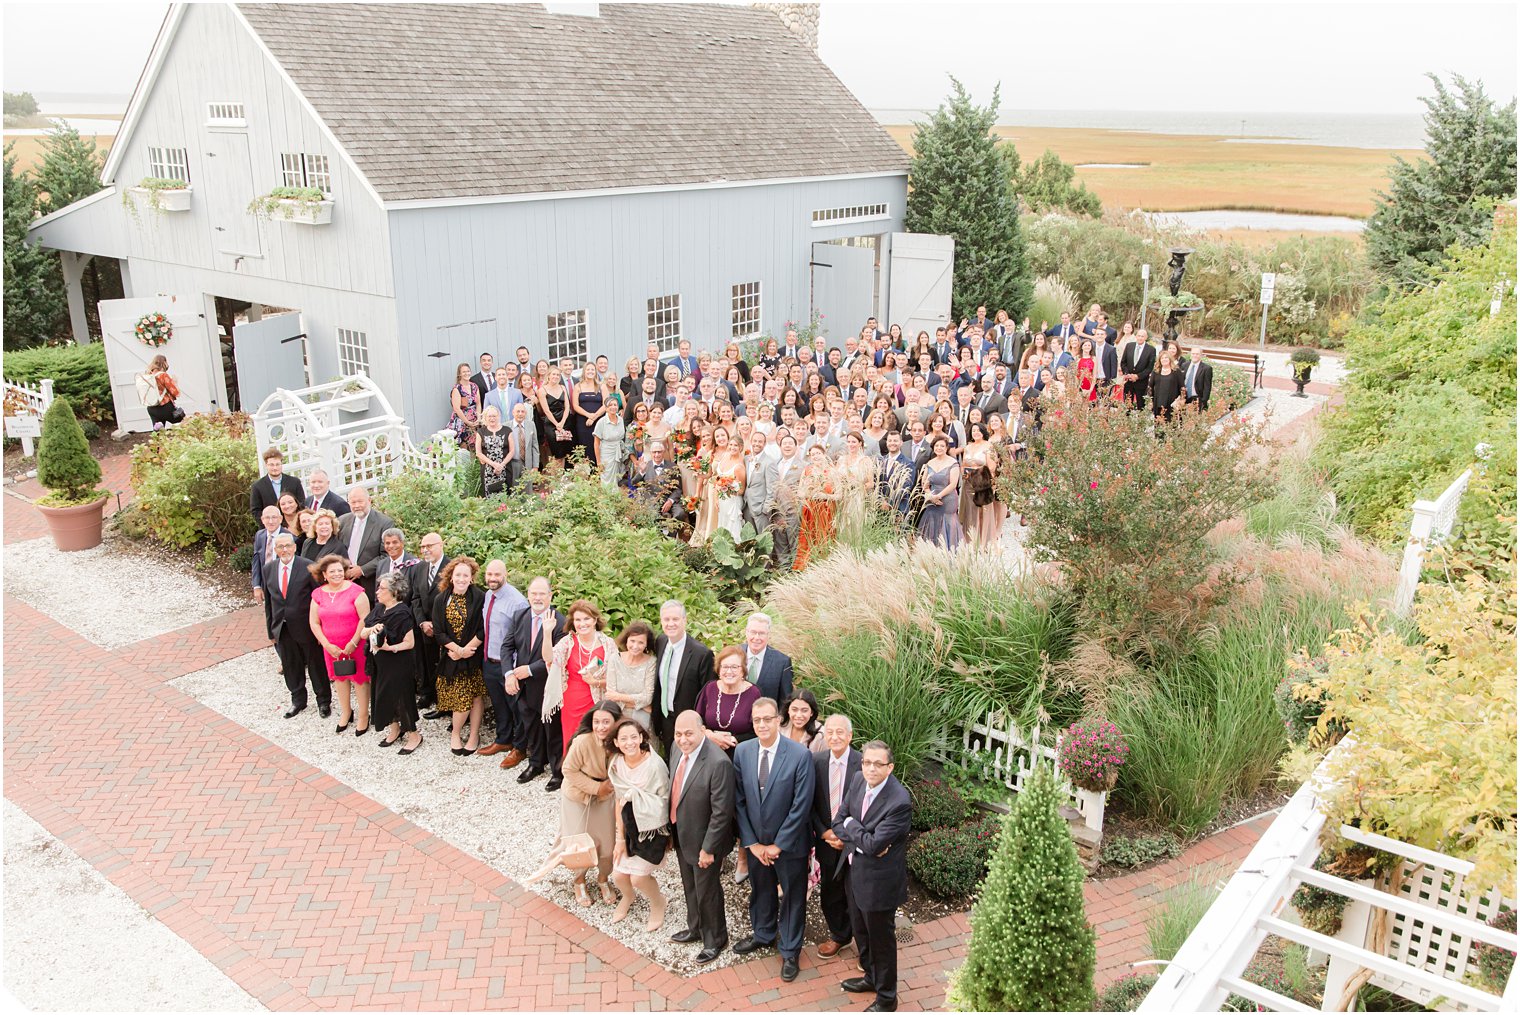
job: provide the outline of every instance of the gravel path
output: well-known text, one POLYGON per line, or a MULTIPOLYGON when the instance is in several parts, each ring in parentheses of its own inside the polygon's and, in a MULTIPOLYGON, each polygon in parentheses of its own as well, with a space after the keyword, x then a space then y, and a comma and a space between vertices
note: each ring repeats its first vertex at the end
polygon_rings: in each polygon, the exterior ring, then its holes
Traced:
POLYGON ((161 924, 91 866, 7 799, 4 804, 4 977, 6 990, 29 1009, 48 1011, 261 1011, 265 1009, 184 940, 161 924))
POLYGON ((246 604, 235 602, 191 572, 109 537, 101 546, 89 550, 64 553, 57 550, 49 536, 3 547, 4 590, 99 646, 112 649, 212 619, 246 604), (95 600, 95 608, 82 608, 81 590, 89 590, 95 600))
MULTIPOLYGON (((455 757, 449 751, 448 724, 442 720, 421 722, 425 743, 417 753, 404 758, 378 748, 377 729, 360 738, 335 734, 336 719, 321 720, 313 707, 290 721, 281 717, 289 702, 271 649, 263 650, 178 678, 173 684, 213 709, 519 882, 539 867, 554 840, 559 822, 560 795, 545 792, 546 775, 524 786, 515 782, 518 769, 503 773, 495 758, 455 757)), ((526 886, 639 953, 680 974, 721 967, 740 959, 730 949, 709 966, 697 967, 690 961, 701 946, 673 944, 667 935, 685 926, 685 908, 674 858, 669 858, 657 878, 670 904, 663 929, 646 933, 647 905, 637 900, 627 921, 615 926, 610 923, 612 908, 601 903, 593 891, 594 906, 584 909, 574 901, 570 872, 561 869, 538 885, 526 886)), ((730 940, 734 942, 748 933, 748 886, 735 886, 730 872, 725 875, 730 940)), ((484 743, 495 737, 488 720, 484 743)))

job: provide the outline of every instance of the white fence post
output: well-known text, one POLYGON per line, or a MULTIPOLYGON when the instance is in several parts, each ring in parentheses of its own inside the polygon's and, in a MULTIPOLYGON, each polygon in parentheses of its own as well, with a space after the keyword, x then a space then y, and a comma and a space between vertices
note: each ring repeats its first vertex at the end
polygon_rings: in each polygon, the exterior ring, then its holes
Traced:
MULTIPOLYGON (((40 381, 39 388, 34 389, 18 382, 4 381, 6 409, 14 411, 24 409, 26 413, 16 412, 17 416, 28 413, 40 417, 44 415, 54 400, 54 379, 46 378, 40 381)), ((31 436, 24 435, 20 437, 24 457, 31 457, 35 454, 34 440, 31 436)))
POLYGON ((1427 550, 1449 536, 1454 525, 1458 506, 1472 475, 1472 469, 1467 469, 1435 501, 1419 500, 1412 505, 1413 516, 1409 538, 1404 551, 1394 603, 1394 613, 1406 617, 1412 604, 1427 550))

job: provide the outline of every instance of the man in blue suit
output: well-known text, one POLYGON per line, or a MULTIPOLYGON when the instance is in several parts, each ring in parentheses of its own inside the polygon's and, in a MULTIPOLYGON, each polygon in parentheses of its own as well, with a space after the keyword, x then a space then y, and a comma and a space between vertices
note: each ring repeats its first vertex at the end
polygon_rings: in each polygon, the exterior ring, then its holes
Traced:
POLYGON ((696 357, 692 355, 690 341, 682 338, 678 344, 678 355, 666 361, 665 365, 674 365, 682 378, 694 375, 698 372, 698 365, 696 357))
POLYGON ((843 990, 853 993, 875 992, 875 999, 865 1012, 897 1010, 897 948, 895 934, 895 910, 906 900, 906 849, 913 807, 907 789, 891 774, 894 768, 891 747, 877 739, 866 744, 861 751, 860 774, 851 781, 831 828, 841 854, 837 865, 845 876, 852 927, 864 975, 842 981, 843 990))
POLYGON ((736 808, 741 847, 748 850, 755 861, 750 864, 751 897, 749 907, 752 933, 734 946, 735 953, 743 955, 777 943, 782 957, 781 979, 788 982, 797 978, 805 924, 809 851, 812 845, 811 815, 814 803, 814 767, 810 750, 794 740, 780 736, 780 711, 776 700, 764 696, 753 702, 751 718, 757 738, 738 745, 733 756, 737 775, 736 808), (782 893, 778 919, 778 886, 782 893))
POLYGON ((766 614, 757 612, 751 615, 746 624, 746 673, 748 680, 759 688, 761 696, 771 698, 779 703, 789 703, 793 693, 793 665, 789 656, 768 646, 771 620, 766 614))
POLYGON ((905 519, 910 511, 912 493, 917 473, 917 463, 904 452, 901 432, 894 429, 888 431, 886 436, 887 454, 881 461, 880 474, 880 492, 885 501, 905 519))
POLYGON ((1046 329, 1044 333, 1047 337, 1057 339, 1063 349, 1066 339, 1076 334, 1077 328, 1072 322, 1070 313, 1063 312, 1059 323, 1046 329))

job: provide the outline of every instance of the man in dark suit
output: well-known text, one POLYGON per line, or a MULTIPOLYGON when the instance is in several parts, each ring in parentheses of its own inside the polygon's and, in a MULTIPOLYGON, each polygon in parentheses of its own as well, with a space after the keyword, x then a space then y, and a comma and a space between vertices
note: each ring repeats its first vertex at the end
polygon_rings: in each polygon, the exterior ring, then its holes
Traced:
POLYGON ((1022 327, 1016 326, 1011 320, 1000 326, 997 337, 999 362, 1012 369, 1016 368, 1029 335, 1029 321, 1026 317, 1022 327))
POLYGON ((984 420, 992 414, 1006 414, 1008 409, 1006 398, 1000 395, 994 390, 995 378, 991 373, 984 373, 980 380, 980 392, 976 397, 974 403, 982 411, 984 420))
POLYGON ((518 611, 501 654, 504 667, 510 651, 513 668, 505 680, 507 695, 516 695, 519 712, 519 727, 529 764, 518 776, 518 783, 527 783, 550 768, 552 773, 545 790, 552 792, 562 785, 561 765, 563 748, 560 715, 557 711, 546 723, 541 715, 549 667, 543 656, 543 638, 549 636, 551 646, 558 643, 568 632, 564 615, 551 607, 552 588, 548 579, 541 576, 533 579, 527 589, 528 609, 518 611))
POLYGON ((269 636, 279 648, 284 678, 291 697, 291 707, 283 716, 291 719, 308 706, 307 679, 315 693, 320 714, 324 719, 331 714, 331 687, 321 650, 310 628, 310 607, 315 584, 308 569, 313 562, 296 554, 294 535, 282 530, 274 539, 276 559, 264 565, 263 582, 266 589, 266 616, 269 636))
POLYGON ((762 696, 771 698, 782 704, 789 702, 792 696, 794 674, 792 660, 778 649, 768 648, 768 642, 772 622, 767 614, 756 612, 749 617, 745 628, 746 650, 746 674, 749 682, 757 686, 762 696))
POLYGON ((1113 385, 1119 382, 1119 364, 1118 351, 1110 337, 1105 337, 1097 351, 1098 365, 1098 373, 1104 382, 1105 390, 1100 392, 1100 398, 1111 389, 1113 385))
POLYGON ((647 461, 636 482, 640 496, 646 499, 660 517, 683 523, 689 521, 689 514, 685 509, 681 492, 679 468, 666 460, 664 445, 657 440, 649 444, 647 461))
POLYGON ((1044 333, 1047 337, 1057 339, 1059 343, 1059 347, 1063 348, 1067 339, 1076 333, 1076 326, 1071 322, 1071 313, 1062 313, 1059 323, 1046 329, 1044 333))
POLYGON ((375 576, 376 580, 392 571, 402 571, 418 563, 418 558, 405 549, 404 534, 400 528, 392 526, 382 531, 382 555, 377 561, 375 576))
POLYGON ((264 603, 263 568, 275 558, 275 537, 282 532, 286 532, 278 507, 270 505, 264 508, 260 516, 261 527, 255 534, 253 542, 253 555, 251 565, 251 585, 256 602, 264 603))
POLYGON ((372 602, 374 598, 374 580, 384 554, 383 533, 395 525, 386 515, 372 509, 371 499, 368 490, 360 485, 349 490, 348 499, 351 512, 340 519, 339 540, 351 564, 347 574, 349 580, 359 582, 372 602))
POLYGON ((897 948, 895 934, 895 910, 905 901, 907 880, 905 857, 913 807, 907 790, 893 775, 892 749, 882 741, 870 741, 861 751, 861 775, 846 790, 844 804, 831 829, 841 844, 840 868, 846 876, 852 927, 864 975, 844 980, 841 986, 850 993, 875 992, 875 1000, 865 1011, 895 1011, 897 1006, 897 948))
POLYGON ((1149 345, 1147 330, 1141 329, 1136 332, 1135 341, 1126 347, 1121 357, 1120 371, 1124 381, 1124 395, 1127 405, 1132 409, 1141 410, 1155 363, 1155 349, 1149 345))
POLYGON ((479 357, 480 371, 471 378, 471 382, 477 390, 477 405, 483 406, 486 396, 496 385, 493 368, 494 364, 493 356, 488 353, 481 353, 479 357))
POLYGON ((954 363, 956 358, 956 345, 947 338, 947 330, 943 327, 937 327, 935 342, 932 349, 936 366, 940 364, 954 363))
POLYGON ((751 934, 734 945, 734 952, 743 955, 776 943, 782 958, 781 978, 788 983, 796 978, 804 934, 809 853, 812 843, 810 819, 814 798, 814 769, 811 752, 795 740, 780 736, 780 708, 774 699, 762 697, 753 701, 751 718, 757 738, 737 745, 733 763, 737 773, 736 808, 741 848, 748 849, 753 859, 749 866, 751 934), (778 886, 781 894, 778 920, 778 886))
POLYGON ((831 957, 852 940, 853 933, 847 897, 845 873, 840 868, 842 843, 831 829, 842 810, 845 791, 860 772, 860 753, 851 746, 853 730, 851 720, 842 713, 835 712, 824 722, 823 731, 827 751, 814 752, 815 788, 812 822, 815 852, 820 870, 820 906, 831 937, 818 947, 820 957, 831 957))
POLYGON ((625 424, 631 424, 634 420, 637 405, 644 404, 647 411, 652 412, 655 405, 659 405, 663 408, 666 404, 661 396, 660 387, 656 379, 652 377, 643 377, 640 381, 640 388, 627 402, 625 409, 625 424))
POLYGON ((323 469, 313 470, 308 477, 310 489, 304 499, 305 506, 311 510, 324 509, 330 510, 340 518, 351 511, 347 501, 331 490, 329 476, 323 469))
POLYGON ((707 740, 701 715, 692 709, 678 714, 674 727, 674 745, 678 754, 671 756, 671 819, 676 856, 686 902, 687 926, 670 937, 677 943, 702 942, 703 947, 694 960, 700 965, 713 961, 729 944, 721 876, 723 861, 733 847, 735 814, 735 768, 721 749, 707 740))
POLYGON ((651 709, 652 733, 665 747, 665 756, 669 758, 674 738, 675 719, 681 712, 694 709, 697 697, 703 687, 714 678, 714 657, 711 649, 688 635, 686 627, 687 618, 684 604, 672 598, 661 605, 660 616, 662 634, 656 638, 655 649, 657 678, 651 709))
POLYGON ((1205 357, 1205 351, 1201 345, 1195 345, 1192 349, 1192 354, 1184 375, 1184 392, 1186 404, 1193 405, 1197 412, 1204 412, 1208 410, 1212 389, 1212 365, 1205 357))
POLYGON ((880 467, 879 491, 883 499, 905 519, 910 511, 914 480, 917 472, 916 463, 904 451, 901 434, 896 430, 889 430, 885 438, 887 450, 880 467))
POLYGON ((420 630, 419 648, 420 652, 419 683, 417 690, 417 707, 426 714, 424 718, 440 718, 450 713, 436 712, 436 671, 440 649, 433 636, 432 613, 439 575, 450 559, 445 555, 441 536, 436 532, 430 532, 422 537, 419 545, 423 558, 414 573, 410 591, 411 606, 420 630))
POLYGON ((250 492, 250 510, 255 519, 260 519, 264 508, 268 506, 278 506, 280 497, 285 493, 293 494, 298 504, 305 504, 305 492, 298 477, 283 475, 283 455, 278 447, 269 447, 261 455, 267 473, 252 484, 250 492))
POLYGON ((843 353, 836 347, 828 350, 826 361, 817 370, 822 377, 826 386, 839 386, 838 374, 843 367, 843 353))

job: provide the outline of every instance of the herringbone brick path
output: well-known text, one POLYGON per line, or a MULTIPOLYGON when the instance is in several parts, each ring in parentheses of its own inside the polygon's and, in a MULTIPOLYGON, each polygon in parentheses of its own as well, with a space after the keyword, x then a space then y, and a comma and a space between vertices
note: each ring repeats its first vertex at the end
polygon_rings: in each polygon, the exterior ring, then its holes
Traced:
MULTIPOLYGON (((108 653, 21 602, 4 598, 5 700, 12 714, 4 734, 5 795, 265 1005, 282 1009, 857 1009, 864 1000, 841 992, 837 982, 855 973, 853 949, 825 962, 806 950, 797 982, 783 984, 774 955, 687 979, 670 973, 452 846, 195 701, 165 681, 267 645, 256 607, 108 653)), ((1114 979, 1143 951, 1144 917, 1163 885, 1180 880, 1196 862, 1239 863, 1260 831, 1249 825, 1206 841, 1172 864, 1138 876, 1086 886, 1090 917, 1099 927, 1099 980, 1114 979)), ((962 913, 921 926, 900 954, 902 1008, 910 1010, 942 1007, 946 974, 963 960, 968 923, 962 913)), ((29 504, 6 497, 6 541, 38 520, 29 504)))

